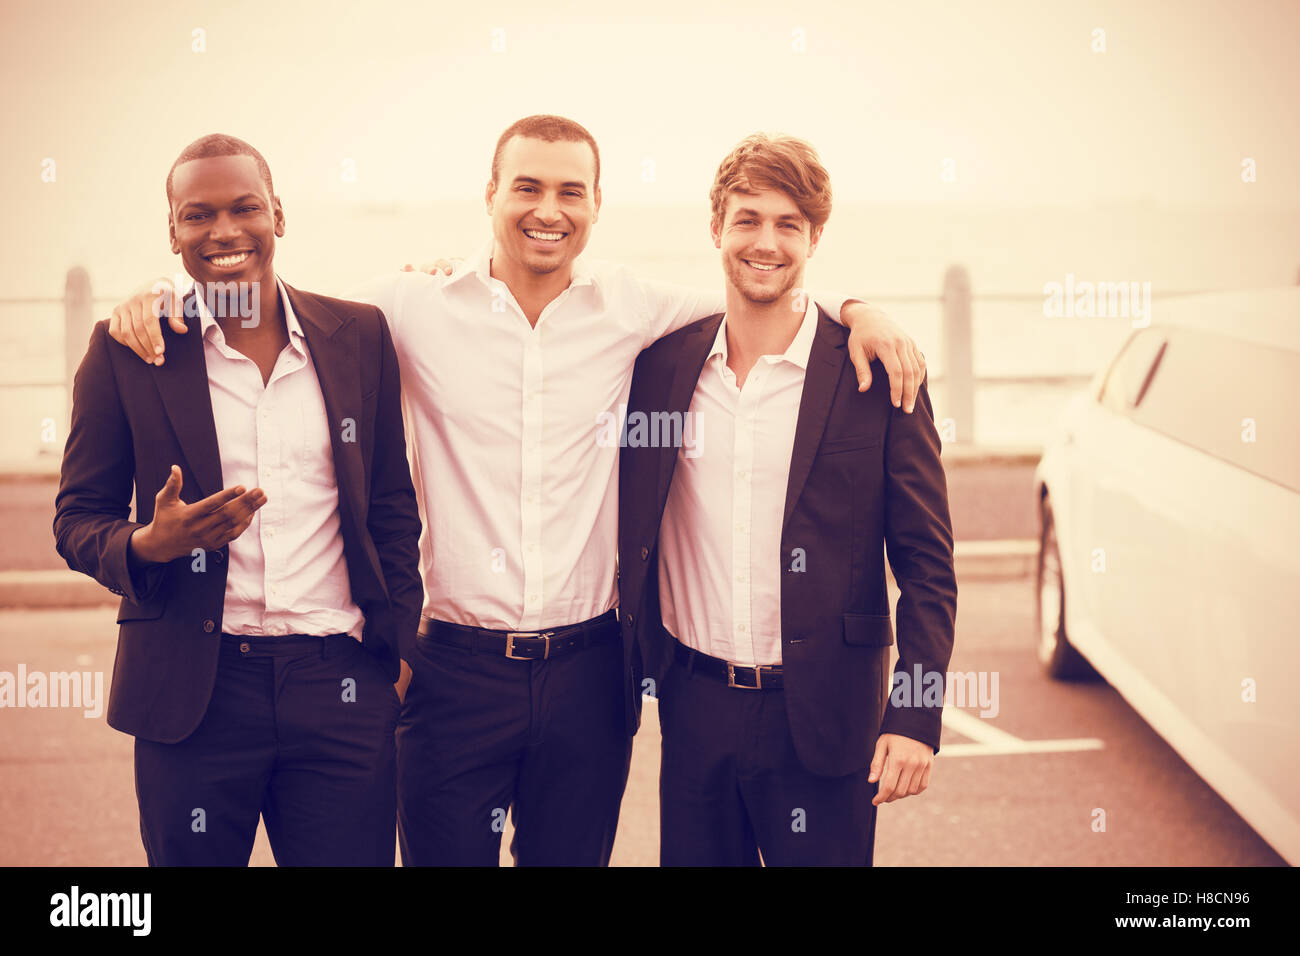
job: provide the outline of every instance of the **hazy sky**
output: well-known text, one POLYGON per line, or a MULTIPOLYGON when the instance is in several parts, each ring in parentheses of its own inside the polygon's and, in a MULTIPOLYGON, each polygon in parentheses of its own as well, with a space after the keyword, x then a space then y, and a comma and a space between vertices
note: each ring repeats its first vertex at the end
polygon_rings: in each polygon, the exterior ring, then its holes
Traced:
POLYGON ((410 2, 65 2, 5 0, 0 45, 0 87, 6 127, 2 169, 9 209, 39 215, 42 160, 54 158, 60 191, 88 202, 112 192, 162 199, 162 180, 179 149, 199 135, 220 130, 249 140, 265 154, 285 199, 458 199, 481 193, 496 135, 513 120, 533 112, 557 112, 586 124, 601 144, 606 201, 700 201, 719 160, 740 137, 756 129, 789 132, 814 142, 831 172, 838 200, 1067 202, 1124 199, 1292 204, 1300 199, 1300 70, 1296 63, 1300 2, 887 2, 716 3, 700 0, 638 3, 632 13, 612 12, 608 2, 562 3, 511 0, 451 5, 410 2), (1258 183, 1241 183, 1242 158, 1258 161, 1258 183), (1092 52, 1094 27, 1105 30, 1106 53, 1092 52), (944 159, 954 160, 955 183, 942 180, 944 159), (345 160, 354 163, 356 182, 343 181, 345 160), (194 52, 194 30, 202 30, 205 52, 194 52))

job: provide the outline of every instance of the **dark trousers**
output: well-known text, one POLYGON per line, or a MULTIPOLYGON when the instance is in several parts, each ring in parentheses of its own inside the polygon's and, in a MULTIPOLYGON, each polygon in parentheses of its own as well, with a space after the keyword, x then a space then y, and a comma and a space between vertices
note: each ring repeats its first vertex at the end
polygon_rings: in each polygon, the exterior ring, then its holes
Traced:
POLYGON ((753 866, 764 865, 872 865, 876 809, 871 803, 878 786, 867 781, 870 754, 864 754, 862 770, 843 777, 818 777, 805 769, 796 754, 787 718, 785 691, 736 689, 674 661, 661 683, 658 703, 662 736, 661 797, 661 866, 753 866))
POLYGON ((510 849, 516 865, 608 865, 630 762, 632 742, 624 723, 623 648, 618 638, 547 660, 523 660, 451 646, 421 635, 417 640, 418 654, 397 733, 400 846, 404 865, 497 866, 507 809, 515 830, 510 849))
POLYGON ((278 866, 393 866, 395 854, 396 814, 394 732, 401 705, 379 662, 351 636, 223 637, 216 684, 205 716, 194 734, 177 744, 163 744, 135 738, 135 767, 142 836, 149 865, 247 865, 261 816, 278 866))

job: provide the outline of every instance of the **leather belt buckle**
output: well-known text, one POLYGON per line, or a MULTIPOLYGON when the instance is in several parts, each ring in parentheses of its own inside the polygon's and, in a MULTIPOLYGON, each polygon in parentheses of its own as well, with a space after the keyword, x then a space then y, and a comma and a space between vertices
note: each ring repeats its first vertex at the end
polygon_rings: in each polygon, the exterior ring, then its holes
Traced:
POLYGON ((522 657, 514 655, 514 642, 516 638, 533 639, 544 639, 544 649, 543 660, 549 659, 550 640, 554 632, 546 632, 508 632, 506 638, 506 649, 505 656, 510 659, 519 660, 535 660, 535 657, 522 657))
POLYGON ((762 690, 761 667, 753 667, 753 669, 756 684, 752 685, 739 684, 735 682, 735 671, 736 667, 733 663, 727 662, 727 686, 733 688, 758 690, 762 690))

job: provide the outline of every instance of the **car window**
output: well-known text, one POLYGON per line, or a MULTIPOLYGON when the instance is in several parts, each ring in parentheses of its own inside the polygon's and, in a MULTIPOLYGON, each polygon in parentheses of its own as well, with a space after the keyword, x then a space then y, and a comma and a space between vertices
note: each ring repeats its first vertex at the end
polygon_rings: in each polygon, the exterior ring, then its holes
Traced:
POLYGON ((1130 413, 1134 421, 1286 487, 1300 491, 1300 448, 1295 421, 1295 410, 1300 404, 1300 354, 1201 330, 1180 328, 1171 330, 1163 354, 1138 406, 1130 413))
POLYGON ((1131 336, 1112 365, 1098 398, 1103 406, 1119 414, 1128 414, 1140 402, 1158 364, 1165 345, 1165 335, 1164 330, 1150 328, 1140 330, 1131 336))

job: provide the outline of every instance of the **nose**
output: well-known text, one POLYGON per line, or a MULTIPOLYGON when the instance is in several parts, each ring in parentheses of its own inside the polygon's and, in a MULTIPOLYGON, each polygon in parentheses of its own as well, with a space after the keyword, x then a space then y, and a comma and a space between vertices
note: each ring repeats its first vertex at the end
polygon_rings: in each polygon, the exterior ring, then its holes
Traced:
POLYGON ((756 239, 755 248, 764 252, 770 252, 775 253, 777 250, 776 224, 769 222, 763 224, 760 229, 756 239))
POLYGON ((535 211, 535 215, 544 223, 552 223, 558 221, 560 217, 559 207, 555 195, 549 192, 542 196, 535 211))
POLYGON ((216 214, 209 238, 216 242, 229 242, 236 238, 240 235, 240 231, 234 219, 226 211, 221 211, 216 214))

